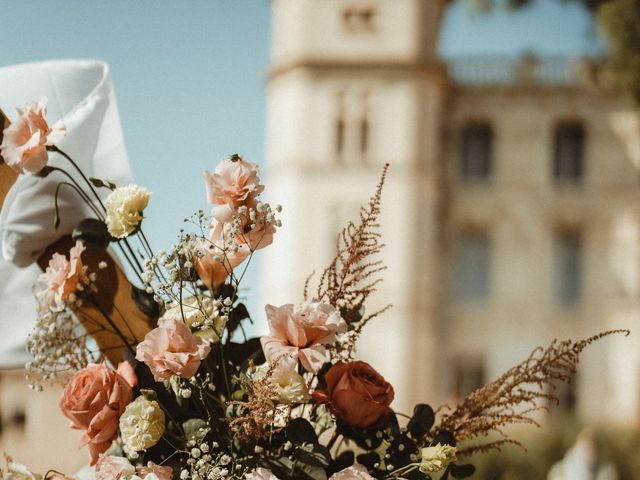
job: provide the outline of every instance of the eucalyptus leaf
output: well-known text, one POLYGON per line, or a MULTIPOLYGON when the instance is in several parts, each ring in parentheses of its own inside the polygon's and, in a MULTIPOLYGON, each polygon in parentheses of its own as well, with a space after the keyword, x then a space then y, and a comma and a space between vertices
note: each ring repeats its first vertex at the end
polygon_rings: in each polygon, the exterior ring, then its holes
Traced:
POLYGON ((450 467, 451 476, 457 479, 461 479, 469 477, 475 473, 476 469, 472 464, 468 464, 458 465, 455 464, 450 467))
POLYGON ((88 218, 81 221, 72 232, 72 237, 74 241, 81 240, 84 244, 93 246, 103 250, 109 246, 110 242, 115 240, 109 233, 105 223, 97 219, 88 218))
POLYGON ((313 427, 306 419, 300 418, 296 418, 291 420, 285 429, 286 436, 294 445, 313 444, 318 444, 318 438, 313 427))
POLYGON ((414 407, 413 415, 407 425, 407 428, 413 438, 417 439, 421 438, 430 430, 434 423, 435 419, 435 415, 433 410, 429 405, 423 404, 419 404, 414 407))

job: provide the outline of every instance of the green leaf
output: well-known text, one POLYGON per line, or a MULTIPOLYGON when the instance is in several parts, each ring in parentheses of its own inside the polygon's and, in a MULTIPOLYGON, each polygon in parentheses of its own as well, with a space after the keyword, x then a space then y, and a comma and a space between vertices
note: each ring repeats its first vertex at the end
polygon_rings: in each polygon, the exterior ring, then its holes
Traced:
POLYGON ((450 466, 450 471, 452 476, 457 479, 461 479, 469 477, 475 473, 476 469, 472 464, 468 464, 458 465, 454 464, 450 466))
POLYGON ((433 410, 429 405, 423 404, 419 404, 414 407, 413 415, 407 425, 407 428, 413 438, 417 439, 421 438, 430 430, 434 423, 435 419, 435 415, 433 410))
POLYGON ((80 240, 87 245, 90 245, 103 250, 109 246, 110 242, 115 240, 109 233, 106 224, 100 220, 92 218, 88 218, 81 221, 72 232, 72 237, 75 241, 80 240))
POLYGON ((331 459, 331 455, 328 449, 324 446, 317 443, 310 443, 299 447, 295 452, 295 457, 297 461, 313 467, 320 467, 324 470, 329 466, 331 459))
POLYGON ((204 439, 211 429, 204 420, 200 419, 190 419, 182 423, 182 425, 187 441, 193 440, 197 443, 199 443, 204 439))
POLYGON ((291 441, 294 445, 313 444, 318 444, 318 439, 314 429, 310 423, 305 419, 301 418, 297 418, 290 421, 285 430, 286 435, 289 441, 291 441))
POLYGON ((443 431, 434 438, 429 446, 434 446, 438 444, 445 445, 456 446, 456 442, 455 437, 451 433, 447 431, 443 431))

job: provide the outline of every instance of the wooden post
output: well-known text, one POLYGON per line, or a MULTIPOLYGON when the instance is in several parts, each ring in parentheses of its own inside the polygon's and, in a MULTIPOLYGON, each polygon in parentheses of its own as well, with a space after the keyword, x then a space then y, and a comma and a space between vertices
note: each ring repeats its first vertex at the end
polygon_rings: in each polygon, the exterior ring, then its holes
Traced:
MULTIPOLYGON (((113 332, 114 326, 124 334, 131 343, 134 350, 137 343, 143 339, 145 334, 155 327, 156 320, 143 314, 131 297, 132 286, 123 272, 106 251, 88 246, 82 257, 84 263, 91 271, 96 272, 98 292, 94 296, 94 301, 85 300, 80 308, 73 311, 89 332, 97 332, 92 335, 106 357, 115 364, 127 356, 126 349, 121 338, 113 332), (97 265, 102 261, 106 262, 107 268, 100 270, 97 265)), ((67 256, 74 242, 68 235, 50 245, 37 261, 41 269, 45 270, 53 254, 57 253, 67 256)), ((6 164, 0 155, 0 209, 9 190, 18 177, 17 173, 6 164)), ((0 109, 0 123, 5 129, 9 124, 9 120, 0 109)), ((2 141, 2 131, 0 131, 0 144, 2 141)))

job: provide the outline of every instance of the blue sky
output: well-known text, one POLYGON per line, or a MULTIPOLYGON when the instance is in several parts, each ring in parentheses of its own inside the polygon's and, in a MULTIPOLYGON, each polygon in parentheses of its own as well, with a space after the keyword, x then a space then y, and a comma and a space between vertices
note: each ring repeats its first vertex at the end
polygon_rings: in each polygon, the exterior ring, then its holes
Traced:
MULTIPOLYGON (((9 0, 2 3, 0 65, 55 58, 99 58, 111 64, 126 141, 136 180, 154 192, 145 227, 155 248, 165 247, 173 240, 184 218, 200 208, 207 208, 201 174, 204 169, 213 169, 218 161, 234 151, 262 164, 264 149, 265 95, 264 82, 269 50, 269 2, 265 0, 89 0, 9 0)), ((512 15, 500 10, 488 15, 472 14, 460 0, 447 13, 442 34, 441 53, 445 56, 476 54, 515 55, 527 51, 549 54, 571 55, 598 52, 600 47, 588 15, 577 4, 560 4, 550 0, 539 0, 535 6, 512 15)), ((247 285, 256 289, 255 263, 247 285)))

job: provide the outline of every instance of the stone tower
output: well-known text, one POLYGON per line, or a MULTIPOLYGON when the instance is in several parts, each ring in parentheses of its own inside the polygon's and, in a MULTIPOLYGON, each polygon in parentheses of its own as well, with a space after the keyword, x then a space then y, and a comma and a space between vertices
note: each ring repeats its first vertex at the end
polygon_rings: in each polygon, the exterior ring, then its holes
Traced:
POLYGON ((266 172, 270 201, 284 205, 283 225, 274 244, 262 252, 261 287, 263 303, 279 304, 300 302, 305 278, 313 271, 320 272, 334 255, 335 236, 347 219, 356 219, 359 206, 367 203, 385 163, 391 164, 383 198, 382 232, 386 245, 384 259, 388 267, 383 285, 368 307, 375 310, 392 298, 393 308, 370 324, 359 344, 359 356, 368 361, 396 387, 395 409, 405 412, 419 399, 437 402, 435 379, 439 308, 435 301, 439 284, 438 227, 441 128, 443 104, 447 87, 445 71, 436 55, 436 46, 445 0, 272 0, 272 39, 271 66, 268 78, 266 172))

